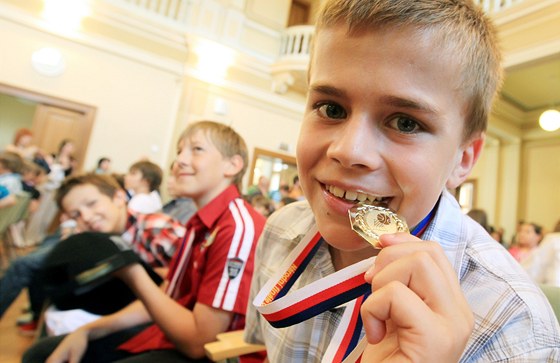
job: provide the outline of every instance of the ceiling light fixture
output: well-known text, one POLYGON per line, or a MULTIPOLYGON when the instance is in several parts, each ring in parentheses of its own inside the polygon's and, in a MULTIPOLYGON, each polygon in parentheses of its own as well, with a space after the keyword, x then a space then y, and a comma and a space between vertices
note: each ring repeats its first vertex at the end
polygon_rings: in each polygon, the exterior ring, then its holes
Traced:
POLYGON ((60 76, 64 72, 66 68, 66 64, 64 58, 62 54, 59 50, 55 48, 45 47, 33 52, 31 59, 32 66, 39 74, 52 77, 60 76))
POLYGON ((539 124, 542 129, 546 131, 551 132, 558 130, 560 127, 560 112, 554 109, 550 109, 543 112, 539 118, 539 124))

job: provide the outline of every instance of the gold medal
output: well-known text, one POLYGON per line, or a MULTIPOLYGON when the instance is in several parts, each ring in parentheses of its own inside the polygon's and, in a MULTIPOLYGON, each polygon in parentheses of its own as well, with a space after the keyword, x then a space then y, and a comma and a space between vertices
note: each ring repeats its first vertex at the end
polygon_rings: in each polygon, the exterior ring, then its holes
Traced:
POLYGON ((361 203, 348 210, 350 220, 351 228, 375 248, 380 250, 379 239, 380 236, 387 233, 410 232, 405 221, 390 209, 378 206, 361 203))

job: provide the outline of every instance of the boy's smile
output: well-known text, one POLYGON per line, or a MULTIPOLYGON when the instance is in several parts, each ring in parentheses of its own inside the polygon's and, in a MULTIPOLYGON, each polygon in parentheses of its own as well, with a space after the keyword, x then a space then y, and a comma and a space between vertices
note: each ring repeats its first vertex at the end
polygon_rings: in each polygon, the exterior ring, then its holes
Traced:
POLYGON ((173 170, 176 183, 177 193, 183 196, 192 198, 199 209, 207 204, 229 186, 231 182, 231 177, 229 173, 230 166, 230 162, 229 158, 225 158, 203 131, 198 130, 188 137, 179 142, 178 152, 175 164, 173 170))
POLYGON ((461 183, 474 163, 482 145, 482 136, 465 143, 462 139, 467 103, 460 90, 459 69, 451 54, 437 46, 430 35, 416 32, 407 28, 362 31, 349 37, 344 26, 323 29, 317 36, 309 74, 309 94, 297 150, 298 167, 303 189, 316 217, 320 231, 330 244, 341 250, 358 250, 369 246, 350 229, 347 211, 355 203, 366 200, 389 207, 404 217, 411 228, 430 212, 444 187, 454 187, 461 183))

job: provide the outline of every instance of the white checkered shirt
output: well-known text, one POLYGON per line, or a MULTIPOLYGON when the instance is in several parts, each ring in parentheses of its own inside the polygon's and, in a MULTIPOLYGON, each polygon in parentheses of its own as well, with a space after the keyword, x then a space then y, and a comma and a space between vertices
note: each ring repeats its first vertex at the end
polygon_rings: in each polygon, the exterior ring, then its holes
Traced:
MULTIPOLYGON (((472 309, 475 320, 475 327, 460 362, 560 362, 560 328, 546 297, 505 249, 488 235, 480 225, 462 214, 456 200, 447 192, 443 192, 436 214, 421 239, 437 241, 442 245, 460 280, 461 287, 472 309)), ((269 361, 274 363, 311 362, 319 363, 340 320, 343 308, 333 309, 299 324, 287 328, 275 329, 249 304, 246 320, 246 341, 266 344, 269 361)), ((278 266, 315 222, 307 202, 291 203, 269 218, 258 247, 250 302, 273 274, 278 266)), ((291 290, 295 290, 335 271, 328 250, 323 244, 291 290)))

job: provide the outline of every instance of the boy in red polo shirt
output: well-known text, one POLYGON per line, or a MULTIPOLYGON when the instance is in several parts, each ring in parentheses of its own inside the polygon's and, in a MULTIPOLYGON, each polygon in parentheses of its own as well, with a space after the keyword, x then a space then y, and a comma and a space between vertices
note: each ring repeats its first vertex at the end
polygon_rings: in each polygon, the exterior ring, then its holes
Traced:
POLYGON ((135 292, 138 300, 122 310, 91 323, 66 336, 48 338, 40 341, 24 354, 23 362, 42 362, 48 357, 48 362, 154 362, 199 362, 207 361, 204 357, 204 344, 215 340, 218 333, 243 328, 253 266, 253 259, 256 243, 266 220, 240 197, 239 188, 242 177, 247 167, 247 148, 242 138, 230 127, 210 121, 203 121, 189 125, 179 139, 174 174, 182 195, 193 199, 199 211, 187 222, 187 233, 172 262, 168 278, 162 289, 153 283, 142 267, 137 264, 118 270, 117 275, 135 292))

